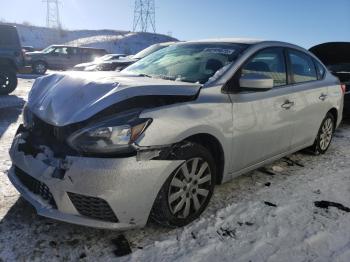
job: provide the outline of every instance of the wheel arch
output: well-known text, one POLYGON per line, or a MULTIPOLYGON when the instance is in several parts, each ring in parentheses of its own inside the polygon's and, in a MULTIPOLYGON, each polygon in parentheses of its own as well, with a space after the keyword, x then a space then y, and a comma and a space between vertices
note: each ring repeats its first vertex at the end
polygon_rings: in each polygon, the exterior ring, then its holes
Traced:
POLYGON ((184 139, 183 141, 188 141, 197 143, 201 145, 207 149, 210 152, 214 159, 216 167, 216 183, 221 185, 223 178, 225 166, 225 155, 223 147, 220 141, 214 136, 208 133, 199 133, 190 136, 184 139))
POLYGON ((330 109, 327 113, 327 114, 329 113, 334 117, 335 121, 335 127, 337 126, 338 120, 338 110, 334 107, 330 109))

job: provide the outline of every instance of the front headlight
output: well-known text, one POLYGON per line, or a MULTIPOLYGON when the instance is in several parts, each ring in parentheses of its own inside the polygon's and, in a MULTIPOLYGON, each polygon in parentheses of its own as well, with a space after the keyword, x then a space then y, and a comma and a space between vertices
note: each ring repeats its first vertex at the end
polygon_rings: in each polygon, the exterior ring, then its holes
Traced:
POLYGON ((92 126, 83 129, 71 135, 68 139, 68 144, 76 150, 80 152, 89 153, 109 153, 122 152, 126 153, 133 150, 132 145, 140 136, 150 124, 152 120, 150 119, 141 119, 134 115, 136 113, 130 113, 122 116, 106 119, 92 126))

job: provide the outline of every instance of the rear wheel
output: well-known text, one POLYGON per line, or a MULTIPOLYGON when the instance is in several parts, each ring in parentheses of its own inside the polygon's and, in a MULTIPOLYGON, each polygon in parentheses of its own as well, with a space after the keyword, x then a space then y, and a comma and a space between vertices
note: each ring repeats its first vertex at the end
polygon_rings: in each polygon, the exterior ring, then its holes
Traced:
POLYGON ((322 122, 321 126, 318 133, 314 144, 312 147, 312 151, 316 154, 324 154, 328 149, 331 143, 335 129, 335 120, 334 116, 330 113, 328 113, 322 122))
POLYGON ((215 184, 215 164, 213 158, 207 149, 200 145, 195 143, 190 143, 186 146, 181 147, 172 154, 172 159, 185 160, 170 176, 164 184, 159 193, 153 207, 151 214, 151 218, 158 223, 165 226, 176 227, 183 226, 188 224, 200 216, 207 206, 212 196, 215 184))
POLYGON ((32 67, 33 71, 33 73, 43 75, 45 74, 47 70, 47 66, 45 62, 41 61, 37 61, 39 62, 35 62, 32 67))
POLYGON ((12 69, 0 68, 0 95, 6 95, 12 92, 16 89, 18 82, 17 78, 16 71, 12 69))

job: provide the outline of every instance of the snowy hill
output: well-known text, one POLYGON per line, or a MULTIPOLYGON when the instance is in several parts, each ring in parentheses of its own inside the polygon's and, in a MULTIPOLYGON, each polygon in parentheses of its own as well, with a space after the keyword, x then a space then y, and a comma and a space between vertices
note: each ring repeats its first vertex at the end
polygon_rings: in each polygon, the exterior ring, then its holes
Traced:
POLYGON ((63 30, 59 31, 54 29, 20 24, 12 24, 17 27, 21 41, 23 46, 32 46, 37 49, 42 49, 52 44, 67 44, 77 46, 96 47, 105 49, 111 53, 120 53, 133 54, 153 44, 161 42, 176 41, 176 39, 165 35, 150 33, 146 33, 115 30, 76 30, 72 31, 68 30, 63 30))

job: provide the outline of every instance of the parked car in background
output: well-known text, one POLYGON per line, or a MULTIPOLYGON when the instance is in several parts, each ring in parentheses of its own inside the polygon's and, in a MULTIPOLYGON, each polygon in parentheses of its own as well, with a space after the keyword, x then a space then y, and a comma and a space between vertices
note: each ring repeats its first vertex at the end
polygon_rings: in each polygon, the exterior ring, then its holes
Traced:
POLYGON ((34 73, 41 74, 45 74, 47 69, 60 70, 66 70, 72 68, 77 64, 94 60, 94 59, 105 55, 108 53, 103 49, 92 48, 82 47, 77 47, 61 45, 52 45, 41 51, 33 52, 29 52, 25 54, 26 64, 32 67, 34 73))
POLYGON ((126 57, 122 57, 109 63, 102 66, 101 71, 120 71, 130 65, 151 54, 159 50, 169 46, 177 42, 163 42, 165 43, 160 43, 152 45, 146 48, 134 55, 131 55, 126 57))
POLYGON ((0 95, 6 95, 14 91, 17 86, 17 75, 18 70, 22 68, 24 64, 24 61, 21 44, 19 38, 16 27, 13 26, 0 24, 0 95))
POLYGON ((78 71, 111 71, 115 70, 112 67, 114 62, 123 57, 128 56, 125 54, 107 54, 107 55, 97 58, 93 61, 91 62, 78 64, 74 66, 73 70, 78 71))
POLYGON ((330 42, 328 43, 324 43, 313 47, 309 50, 313 53, 324 63, 332 74, 339 78, 340 82, 344 84, 344 88, 346 89, 345 93, 344 104, 344 115, 350 118, 350 42, 330 42))
POLYGON ((339 80, 329 72, 317 58, 305 49, 284 42, 226 39, 218 39, 174 44, 147 56, 120 72, 70 74, 66 73, 48 75, 37 79, 30 93, 24 112, 24 125, 20 125, 10 151, 12 166, 8 173, 9 179, 26 200, 32 203, 40 215, 77 224, 102 228, 125 229, 144 226, 150 218, 163 225, 172 227, 183 226, 198 218, 210 201, 215 186, 296 151, 309 147, 317 154, 325 153, 331 143, 334 130, 342 121, 343 93, 339 80))

